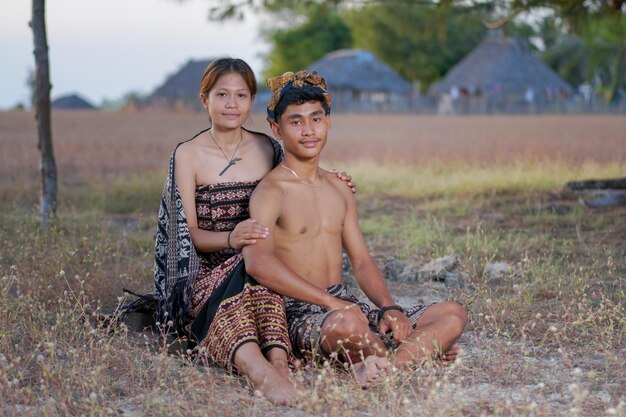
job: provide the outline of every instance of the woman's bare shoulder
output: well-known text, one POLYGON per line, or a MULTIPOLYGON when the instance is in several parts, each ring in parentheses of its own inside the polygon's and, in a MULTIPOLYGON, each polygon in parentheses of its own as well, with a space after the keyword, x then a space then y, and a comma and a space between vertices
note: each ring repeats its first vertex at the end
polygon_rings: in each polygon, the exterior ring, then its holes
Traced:
POLYGON ((194 161, 198 153, 198 146, 197 142, 192 140, 192 141, 183 142, 177 146, 175 156, 175 160, 178 164, 179 162, 188 163, 194 161))

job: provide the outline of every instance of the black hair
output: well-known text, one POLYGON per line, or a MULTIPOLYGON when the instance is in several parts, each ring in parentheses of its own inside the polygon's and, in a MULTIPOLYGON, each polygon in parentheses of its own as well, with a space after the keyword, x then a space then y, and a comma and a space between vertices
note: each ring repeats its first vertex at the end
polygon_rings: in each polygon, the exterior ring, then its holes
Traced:
POLYGON ((278 122, 280 118, 288 106, 293 104, 298 105, 316 101, 320 103, 324 109, 326 115, 330 115, 330 108, 324 94, 317 88, 306 85, 300 88, 290 88, 281 98, 274 109, 275 119, 278 122))

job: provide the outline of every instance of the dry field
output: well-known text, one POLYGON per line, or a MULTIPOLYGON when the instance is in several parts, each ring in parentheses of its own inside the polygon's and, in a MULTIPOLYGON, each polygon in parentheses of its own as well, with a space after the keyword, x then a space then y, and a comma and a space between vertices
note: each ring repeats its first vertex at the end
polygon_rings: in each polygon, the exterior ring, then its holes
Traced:
MULTIPOLYGON (((53 114, 55 148, 61 184, 58 223, 49 231, 37 226, 38 176, 35 126, 31 112, 0 113, 0 390, 0 415, 179 416, 400 416, 523 415, 626 416, 626 208, 589 209, 560 190, 569 180, 626 176, 626 118, 606 116, 484 117, 444 117, 361 115, 335 115, 324 165, 346 169, 357 180, 361 223, 371 250, 381 266, 388 255, 417 266, 442 255, 457 254, 467 282, 464 289, 448 289, 441 283, 389 283, 401 303, 455 298, 467 307, 471 320, 461 341, 464 351, 460 361, 451 367, 427 366, 412 373, 395 373, 382 385, 365 391, 357 388, 336 368, 323 366, 297 372, 307 394, 299 409, 276 407, 251 394, 244 381, 214 368, 201 368, 169 353, 166 342, 122 329, 105 329, 95 318, 99 310, 114 307, 123 287, 150 291, 155 216, 168 158, 174 144, 206 126, 202 114, 150 113, 58 112, 53 114), (487 263, 496 261, 511 264, 511 273, 494 282, 484 270, 487 263)), ((263 115, 253 115, 249 128, 267 131, 263 115)))
MULTIPOLYGON (((333 119, 330 141, 325 152, 325 159, 332 161, 373 161, 380 163, 426 164, 436 161, 473 164, 547 160, 578 164, 591 161, 602 163, 626 161, 626 116, 587 116, 581 115, 532 117, 516 116, 483 117, 477 116, 442 117, 401 115, 397 116, 337 115, 333 119)), ((145 112, 134 114, 109 112, 60 111, 53 113, 53 138, 61 178, 75 175, 102 175, 106 176, 162 170, 174 145, 207 126, 206 117, 200 113, 161 113, 145 112)), ((36 148, 37 135, 32 113, 24 112, 0 113, 0 175, 5 179, 37 176, 38 154, 32 151, 36 148)), ((263 115, 252 115, 248 128, 270 133, 263 115)))

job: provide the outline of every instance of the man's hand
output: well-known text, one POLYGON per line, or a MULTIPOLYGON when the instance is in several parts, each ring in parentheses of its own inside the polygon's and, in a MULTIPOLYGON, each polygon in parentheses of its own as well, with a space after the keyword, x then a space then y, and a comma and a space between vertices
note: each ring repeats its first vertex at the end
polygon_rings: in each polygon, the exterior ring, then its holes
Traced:
POLYGON ((387 310, 383 316, 379 324, 380 332, 384 334, 391 330, 396 344, 402 341, 412 332, 412 323, 403 312, 395 310, 387 310))

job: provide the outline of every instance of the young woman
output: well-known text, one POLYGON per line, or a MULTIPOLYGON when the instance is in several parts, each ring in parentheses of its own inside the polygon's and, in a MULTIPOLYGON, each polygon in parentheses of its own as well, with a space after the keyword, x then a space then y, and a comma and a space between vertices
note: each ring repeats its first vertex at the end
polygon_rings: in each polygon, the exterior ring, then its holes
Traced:
MULTIPOLYGON (((279 295, 260 285, 246 273, 241 252, 242 248, 268 236, 268 229, 249 218, 248 206, 250 195, 263 176, 279 164, 283 156, 281 146, 269 136, 243 128, 257 90, 255 77, 249 66, 241 59, 223 58, 215 61, 206 68, 200 86, 200 98, 212 125, 176 147, 170 160, 170 168, 161 203, 156 245, 155 282, 160 304, 161 322, 170 325, 196 343, 203 356, 230 370, 235 370, 247 376, 255 389, 260 390, 268 399, 281 404, 291 404, 297 396, 288 367, 289 344, 283 300, 279 295)), ((351 187, 350 176, 338 174, 351 187)))

